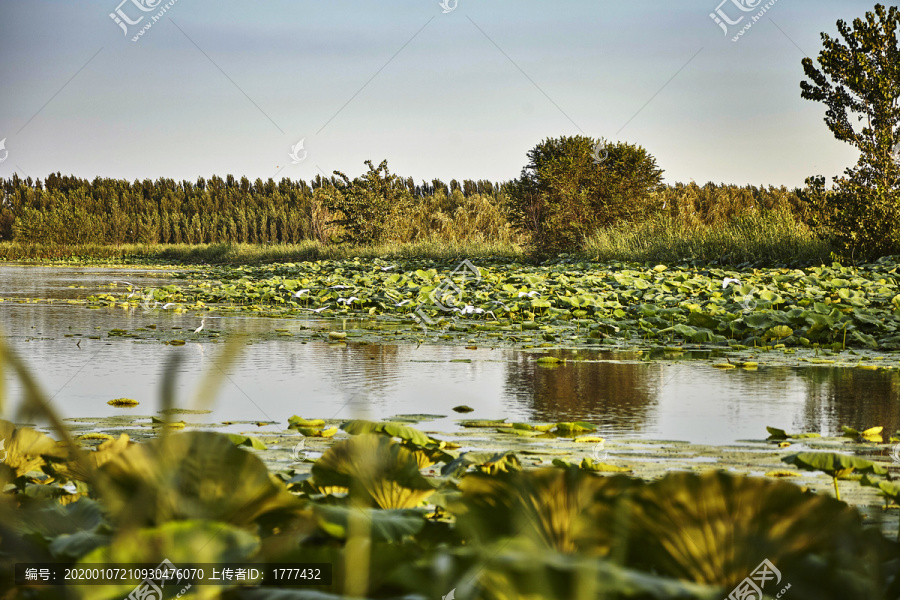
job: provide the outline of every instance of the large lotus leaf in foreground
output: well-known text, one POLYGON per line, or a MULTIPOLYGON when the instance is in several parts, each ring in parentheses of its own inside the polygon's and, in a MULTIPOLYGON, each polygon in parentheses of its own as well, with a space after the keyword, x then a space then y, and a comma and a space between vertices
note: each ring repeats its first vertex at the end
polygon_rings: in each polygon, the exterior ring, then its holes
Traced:
MULTIPOLYGON (((173 565, 169 568, 185 567, 189 564, 221 564, 231 562, 243 562, 251 560, 259 549, 259 541, 256 536, 226 523, 201 520, 188 520, 165 523, 159 527, 119 533, 109 546, 100 547, 84 557, 76 566, 84 564, 147 563, 158 565, 166 559, 173 565)), ((127 597, 136 588, 137 580, 115 585, 68 586, 75 597, 93 600, 120 600, 127 597)), ((211 600, 220 597, 221 588, 207 581, 204 585, 192 585, 185 597, 211 600)), ((173 598, 186 584, 173 582, 165 584, 166 598, 173 598)), ((235 587, 237 582, 223 583, 221 587, 235 587)), ((211 578, 211 572, 207 571, 207 578, 211 578)))
POLYGON ((622 476, 603 478, 571 467, 563 469, 552 468, 529 471, 501 472, 493 476, 480 473, 472 473, 465 476, 459 485, 462 495, 448 507, 456 517, 463 535, 483 543, 506 537, 522 537, 543 548, 551 548, 564 553, 587 551, 596 554, 607 554, 611 541, 614 499, 622 496, 625 491, 642 483, 622 476))
POLYGON ((255 521, 263 515, 279 511, 298 511, 301 505, 282 485, 271 477, 262 461, 252 454, 236 447, 228 437, 214 432, 186 432, 171 434, 146 443, 133 445, 115 456, 101 468, 108 480, 101 491, 104 505, 118 523, 134 525, 152 525, 180 519, 207 519, 226 522, 241 526, 255 521))
POLYGON ((3 460, 0 464, 0 469, 9 469, 18 477, 35 470, 39 470, 45 463, 44 457, 63 458, 69 454, 69 450, 46 435, 26 427, 19 427, 8 421, 0 420, 0 456, 3 460))
MULTIPOLYGON (((687 582, 628 568, 612 561, 576 554, 567 554, 544 548, 540 550, 519 541, 501 540, 488 545, 464 546, 430 557, 428 561, 411 562, 401 566, 391 576, 391 580, 399 587, 414 591, 415 597, 430 598, 446 597, 451 589, 455 590, 454 598, 492 600, 591 600, 597 599, 684 600, 721 600, 727 593, 719 587, 687 582), (433 565, 442 565, 436 570, 433 565)), ((257 600, 276 600, 259 595, 253 597, 257 600)), ((301 596, 281 598, 281 600, 301 600, 301 596)))
POLYGON ((816 591, 819 597, 880 598, 880 565, 885 559, 876 540, 878 533, 863 531, 858 511, 832 498, 804 492, 793 484, 752 477, 736 477, 713 471, 702 474, 675 473, 637 490, 631 498, 634 508, 629 565, 681 579, 724 586, 728 589, 738 584, 767 559, 804 595, 816 591))
POLYGON ((420 473, 418 462, 412 451, 385 435, 364 433, 335 444, 325 452, 311 469, 316 486, 333 486, 350 489, 351 494, 359 494, 359 501, 385 509, 400 508, 413 508, 420 505, 422 501, 434 492, 434 485, 420 473))

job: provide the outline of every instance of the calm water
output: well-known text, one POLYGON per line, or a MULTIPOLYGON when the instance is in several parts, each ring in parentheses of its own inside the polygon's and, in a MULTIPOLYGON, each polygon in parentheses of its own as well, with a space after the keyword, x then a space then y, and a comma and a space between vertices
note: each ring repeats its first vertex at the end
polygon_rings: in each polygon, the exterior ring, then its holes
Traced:
MULTIPOLYGON (((599 425, 603 436, 685 440, 697 443, 727 444, 739 439, 764 439, 766 424, 794 431, 835 432, 844 424, 859 428, 883 424, 887 433, 900 429, 899 373, 825 367, 785 367, 722 371, 697 362, 641 363, 634 354, 590 351, 557 354, 590 360, 550 369, 536 366, 533 355, 520 351, 408 345, 332 345, 314 341, 304 344, 296 337, 254 342, 228 372, 211 413, 186 419, 204 422, 247 420, 285 422, 294 413, 307 418, 359 417, 375 419, 410 413, 449 415, 420 426, 431 431, 453 431, 457 426, 453 407, 464 403, 476 409, 466 418, 503 418, 525 421, 585 420, 599 425)), ((109 328, 134 329, 154 323, 160 329, 180 327, 191 331, 200 324, 200 316, 136 309, 93 309, 67 304, 23 304, 0 302, 0 332, 29 365, 64 417, 105 416, 124 412, 106 405, 111 398, 130 397, 142 403, 131 412, 147 416, 158 409, 159 382, 171 355, 183 356, 176 388, 180 406, 186 406, 204 372, 215 369, 223 344, 190 342, 181 347, 122 339, 106 340, 109 328), (102 340, 89 340, 86 336, 102 334, 102 340)), ((157 272, 113 269, 0 265, 0 297, 82 298, 101 290, 98 286, 118 279, 151 286, 162 283, 157 272)), ((336 327, 329 321, 230 316, 206 322, 221 333, 267 334, 277 328, 336 327)), ((19 396, 17 382, 7 375, 6 393, 13 399, 3 418, 10 419, 19 396)))

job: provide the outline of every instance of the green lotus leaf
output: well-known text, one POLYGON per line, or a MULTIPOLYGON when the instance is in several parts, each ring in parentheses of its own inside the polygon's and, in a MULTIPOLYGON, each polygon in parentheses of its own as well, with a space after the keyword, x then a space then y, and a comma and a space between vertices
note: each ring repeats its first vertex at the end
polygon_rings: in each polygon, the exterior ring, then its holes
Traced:
POLYGON ((816 597, 840 597, 854 589, 864 597, 879 597, 878 583, 866 574, 879 552, 877 544, 864 530, 856 510, 830 497, 805 493, 796 485, 783 481, 732 475, 719 471, 709 471, 702 474, 674 473, 635 490, 630 496, 629 565, 681 580, 722 586, 724 590, 731 590, 767 559, 785 576, 792 573, 791 583, 816 597), (840 563, 840 574, 818 566, 840 563))
POLYGON ((521 470, 521 465, 515 454, 510 452, 491 453, 487 452, 466 452, 444 466, 441 471, 442 475, 447 476, 457 477, 471 467, 479 471, 490 474, 501 472, 516 471, 521 470))
POLYGON ((230 522, 240 526, 246 525, 267 514, 299 511, 300 503, 283 486, 273 483, 263 462, 253 454, 237 448, 228 436, 211 432, 175 433, 140 444, 131 445, 111 458, 101 469, 104 479, 102 499, 112 518, 119 523, 155 525, 168 521, 199 518, 230 522))
POLYGON ((38 470, 45 465, 45 458, 60 459, 68 456, 68 449, 44 434, 27 427, 19 427, 8 421, 0 420, 0 439, 2 443, 0 454, 5 456, 5 460, 0 464, 0 469, 11 469, 17 478, 29 472, 38 470))
POLYGON ((510 537, 514 537, 539 548, 549 548, 563 553, 588 552, 597 556, 607 553, 613 544, 614 529, 601 525, 614 519, 614 500, 622 497, 625 490, 642 484, 638 481, 621 476, 600 477, 573 467, 504 472, 491 475, 477 473, 469 474, 458 484, 462 494, 448 508, 456 517, 460 530, 469 538, 483 542, 510 537))
POLYGON ((415 508, 435 490, 433 484, 420 473, 418 461, 411 450, 384 435, 372 433, 360 433, 347 440, 336 443, 323 454, 312 467, 313 477, 316 485, 349 488, 354 495, 354 490, 371 505, 383 508, 415 508))
MULTIPOLYGON (((220 564, 232 562, 247 562, 259 549, 259 538, 229 523, 204 520, 187 520, 166 523, 158 527, 135 530, 116 536, 110 545, 98 547, 72 566, 87 565, 96 566, 129 563, 163 564, 163 559, 168 560, 172 568, 190 564, 220 564)), ((76 598, 95 600, 113 600, 125 598, 135 590, 139 580, 125 581, 119 584, 83 586, 73 586, 69 588, 76 598)), ((241 582, 220 581, 214 586, 197 586, 206 591, 195 597, 208 598, 217 597, 220 589, 239 586, 241 582)), ((166 590, 174 586, 176 592, 183 588, 167 583, 166 590)))
POLYGON ((289 424, 289 429, 295 429, 300 427, 313 428, 321 428, 325 426, 325 421, 320 419, 307 420, 295 415, 289 418, 288 422, 289 424))
POLYGON ((255 437, 238 434, 233 434, 229 433, 225 435, 237 446, 247 446, 259 450, 266 450, 267 446, 262 441, 255 437))
POLYGON ((836 498, 840 499, 837 479, 853 472, 883 474, 887 473, 887 469, 883 466, 858 457, 835 453, 815 452, 808 452, 790 455, 782 458, 782 461, 795 466, 804 470, 817 471, 823 471, 832 477, 836 498))
POLYGON ((764 337, 771 339, 779 339, 788 337, 792 335, 793 331, 790 327, 783 325, 778 325, 767 330, 764 337))
POLYGON ((421 446, 426 446, 430 444, 437 444, 438 442, 420 431, 411 427, 399 423, 383 422, 375 422, 363 420, 352 420, 341 424, 340 428, 348 433, 352 435, 357 435, 369 433, 377 433, 400 439, 421 446))
POLYGON ((333 537, 346 540, 349 523, 354 517, 364 519, 365 527, 374 542, 400 542, 404 539, 418 534, 426 524, 421 511, 409 509, 383 509, 363 508, 323 505, 315 505, 314 514, 319 527, 333 537))
POLYGON ((582 470, 594 472, 608 472, 617 473, 632 472, 631 468, 613 465, 600 462, 595 462, 589 457, 585 457, 581 462, 580 467, 582 470))
POLYGON ((556 424, 555 431, 560 434, 575 434, 587 431, 594 431, 598 428, 591 423, 583 422, 562 422, 556 424))

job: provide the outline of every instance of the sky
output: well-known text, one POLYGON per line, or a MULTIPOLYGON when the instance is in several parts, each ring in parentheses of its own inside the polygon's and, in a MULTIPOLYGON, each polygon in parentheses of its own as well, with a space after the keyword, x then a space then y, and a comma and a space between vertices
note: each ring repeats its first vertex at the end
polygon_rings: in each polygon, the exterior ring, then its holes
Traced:
POLYGON ((387 161, 391 172, 419 180, 508 180, 519 176, 529 150, 543 139, 576 134, 641 145, 656 158, 667 183, 682 182, 801 186, 808 175, 836 176, 855 163, 859 153, 834 138, 824 123, 825 106, 801 98, 802 60, 821 51, 821 31, 836 36, 836 21, 860 18, 876 4, 851 0, 617 0, 383 0, 379 2, 290 0, 256 2, 217 0, 0 0, 0 141, 0 176, 44 177, 55 172, 83 177, 194 180, 202 176, 309 179, 338 170, 352 177, 366 171, 364 160, 387 161), (718 12, 737 25, 718 25, 710 15, 718 12))

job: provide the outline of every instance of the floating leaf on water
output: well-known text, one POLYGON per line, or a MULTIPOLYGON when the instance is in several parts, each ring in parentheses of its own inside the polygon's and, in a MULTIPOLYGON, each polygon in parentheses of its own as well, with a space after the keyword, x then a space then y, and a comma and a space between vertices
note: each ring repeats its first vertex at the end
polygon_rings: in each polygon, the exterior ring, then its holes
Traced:
POLYGON ((80 435, 75 439, 84 440, 110 440, 115 438, 108 434, 104 433, 96 432, 89 433, 80 435))
POLYGON ((383 422, 381 423, 363 420, 353 420, 345 422, 341 425, 341 429, 354 436, 363 434, 374 433, 383 434, 390 437, 396 437, 402 440, 410 442, 419 446, 426 446, 432 444, 436 445, 439 443, 420 431, 411 427, 397 423, 383 422))
POLYGON ((556 364, 562 361, 559 358, 550 356, 545 356, 538 358, 536 362, 542 364, 556 364))
POLYGON ((158 411, 161 414, 171 415, 172 414, 211 414, 213 411, 209 410, 185 409, 183 408, 172 408, 158 411))
POLYGON ((459 406, 453 407, 453 411, 460 413, 467 413, 472 412, 475 410, 473 408, 466 405, 461 405, 459 406))
POLYGON ((883 438, 881 434, 883 427, 873 427, 862 431, 858 431, 850 427, 844 426, 842 428, 844 437, 850 437, 855 438, 859 441, 879 443, 883 443, 883 438))
POLYGON ((722 362, 718 363, 714 363, 712 366, 716 368, 723 369, 735 369, 736 365, 727 362, 721 363, 722 362))
POLYGON ((595 462, 590 457, 585 457, 581 462, 580 467, 582 470, 594 472, 616 472, 620 473, 633 471, 632 469, 627 467, 622 467, 605 463, 595 462))
POLYGON ((765 474, 766 477, 779 478, 794 477, 798 477, 799 475, 796 471, 782 470, 774 470, 766 473, 765 474))
POLYGON ((601 443, 605 441, 605 439, 600 437, 594 436, 584 436, 573 439, 575 442, 592 443, 601 443))
POLYGON ((259 450, 266 450, 268 449, 265 443, 255 437, 238 434, 230 434, 224 434, 237 446, 247 446, 259 450))
POLYGON ((174 339, 167 342, 168 345, 177 346, 181 346, 185 345, 186 341, 179 339, 174 339))
POLYGON ((482 427, 486 428, 505 427, 513 427, 512 423, 506 423, 504 419, 491 420, 489 419, 478 419, 472 420, 461 421, 460 424, 462 427, 473 428, 477 428, 482 427))
POLYGON ((345 332, 330 331, 332 332, 328 332, 328 337, 333 340, 344 340, 347 338, 348 334, 345 332))
POLYGON ((106 403, 112 406, 119 407, 131 407, 139 405, 139 402, 133 399, 127 398, 118 398, 109 401, 106 403))
POLYGON ((320 419, 307 420, 295 415, 289 418, 288 422, 289 424, 289 429, 295 429, 300 427, 311 428, 321 428, 325 425, 325 421, 320 419))
POLYGON ((596 430, 596 426, 590 423, 584 422, 563 422, 555 424, 555 432, 559 434, 574 434, 579 432, 594 431, 596 430))

